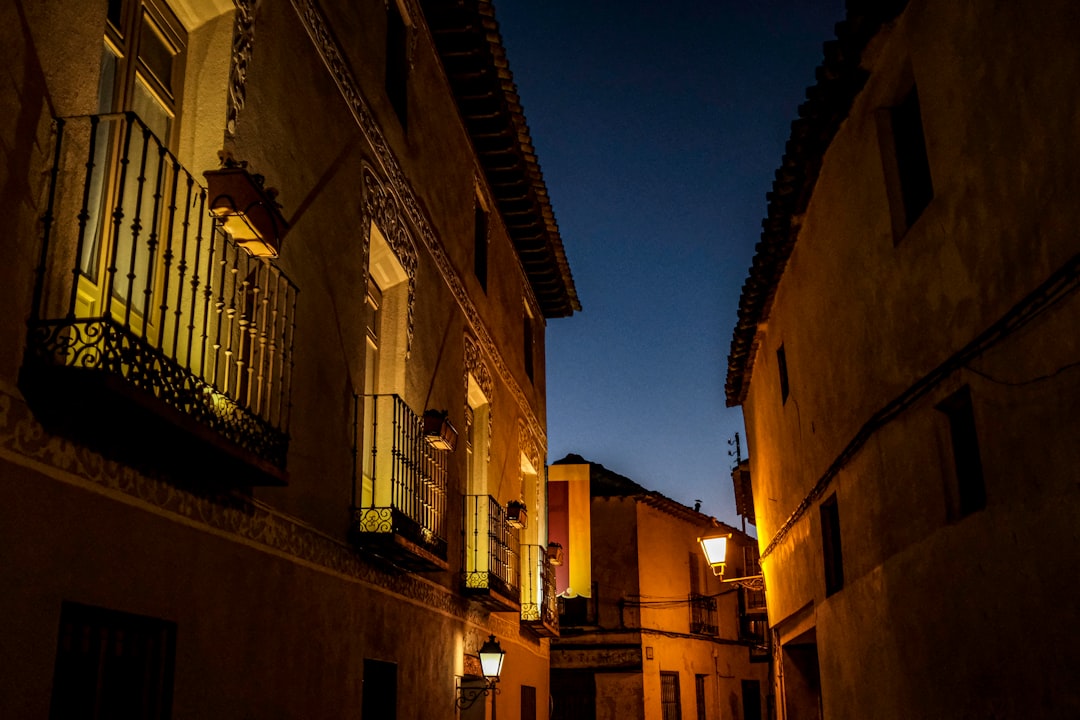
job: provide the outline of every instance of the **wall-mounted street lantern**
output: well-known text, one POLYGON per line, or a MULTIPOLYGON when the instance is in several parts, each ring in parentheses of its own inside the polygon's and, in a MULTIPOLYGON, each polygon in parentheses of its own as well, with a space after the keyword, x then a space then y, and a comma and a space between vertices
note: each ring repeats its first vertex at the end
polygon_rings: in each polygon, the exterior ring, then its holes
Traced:
POLYGON ((278 256, 288 225, 281 214, 279 205, 276 201, 277 190, 265 187, 263 176, 247 171, 246 163, 227 160, 222 168, 204 172, 208 190, 207 200, 210 213, 220 219, 224 228, 238 245, 253 256, 274 258, 278 256))
POLYGON ((492 698, 492 720, 496 719, 496 704, 495 697, 499 692, 497 684, 500 679, 505 653, 492 633, 478 651, 484 682, 482 686, 471 687, 459 686, 455 705, 462 710, 468 709, 480 698, 490 694, 492 698))
POLYGON ((449 420, 447 411, 426 410, 423 417, 423 431, 425 440, 433 447, 440 450, 452 452, 455 448, 458 435, 456 430, 449 420))
POLYGON ((749 589, 760 591, 764 590, 764 581, 763 574, 732 578, 724 578, 728 541, 731 537, 731 532, 727 534, 699 537, 698 540, 702 547, 707 562, 712 569, 715 575, 721 578, 722 582, 749 589))

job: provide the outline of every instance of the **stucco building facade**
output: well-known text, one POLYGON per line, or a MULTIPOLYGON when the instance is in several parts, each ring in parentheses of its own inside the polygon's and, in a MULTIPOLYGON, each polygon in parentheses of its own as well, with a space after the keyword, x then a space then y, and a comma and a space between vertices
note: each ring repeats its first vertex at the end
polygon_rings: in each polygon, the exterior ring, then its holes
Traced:
POLYGON ((0 569, 1 717, 282 718, 483 718, 492 698, 459 711, 457 686, 478 673, 477 649, 493 634, 506 653, 497 701, 500 718, 548 718, 549 640, 558 624, 546 550, 545 324, 581 308, 489 1, 83 0, 63 3, 12 2, 0 9, 0 186, 5 262, 0 270, 0 569))
POLYGON ((730 533, 731 574, 748 574, 740 549, 747 548, 750 563, 757 548, 751 536, 594 463, 573 454, 549 466, 552 537, 565 537, 564 554, 570 565, 570 577, 584 577, 574 563, 590 562, 589 586, 566 587, 560 579, 560 636, 551 643, 553 717, 565 720, 666 720, 686 718, 756 720, 767 718, 771 700, 762 595, 723 583, 707 565, 697 538, 730 533), (558 528, 565 513, 589 531, 589 558, 579 557, 575 532, 562 536, 558 528), (587 505, 576 499, 575 486, 583 486, 587 505))
POLYGON ((744 410, 754 507, 776 656, 781 718, 1065 718, 1080 713, 1076 683, 1078 619, 1072 600, 1080 590, 1077 522, 1080 400, 1080 259, 1076 237, 1080 98, 1070 90, 1080 78, 1080 49, 1072 35, 1080 17, 1075 3, 850 3, 797 118, 768 202, 764 231, 743 293, 727 366, 727 402, 744 410))

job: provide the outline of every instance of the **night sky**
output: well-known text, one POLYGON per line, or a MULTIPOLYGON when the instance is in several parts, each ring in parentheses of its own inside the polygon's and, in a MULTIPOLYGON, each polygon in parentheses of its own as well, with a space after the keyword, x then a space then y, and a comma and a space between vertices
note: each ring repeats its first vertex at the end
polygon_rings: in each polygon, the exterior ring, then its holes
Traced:
POLYGON ((702 511, 738 526, 730 478, 732 439, 737 431, 743 438, 743 457, 748 457, 740 409, 725 407, 724 390, 726 363, 740 295, 766 211, 766 196, 801 102, 845 9, 843 0, 668 0, 664 2, 565 0, 495 0, 496 15, 584 311, 547 323, 549 463, 574 452, 685 504, 702 499, 702 511))

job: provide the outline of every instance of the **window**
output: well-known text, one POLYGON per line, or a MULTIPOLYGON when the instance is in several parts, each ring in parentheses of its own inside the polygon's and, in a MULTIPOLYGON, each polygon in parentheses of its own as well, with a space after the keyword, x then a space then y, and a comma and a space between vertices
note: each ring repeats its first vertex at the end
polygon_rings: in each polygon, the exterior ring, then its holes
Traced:
POLYGON ((700 674, 695 674, 695 691, 697 720, 707 720, 706 698, 705 687, 706 675, 700 674))
POLYGON ((403 128, 407 123, 409 61, 408 56, 408 26, 399 6, 397 0, 387 0, 386 65, 385 86, 388 98, 403 128))
POLYGON ((78 298, 81 309, 89 316, 110 311, 138 329, 153 321, 149 312, 160 268, 155 246, 166 214, 159 198, 168 197, 175 180, 159 150, 175 151, 187 35, 185 29, 163 1, 113 0, 109 3, 102 49, 98 87, 98 113, 102 118, 95 131, 93 167, 104 170, 92 174, 88 189, 86 234, 81 244, 78 298), (139 121, 130 124, 124 117, 110 114, 133 110, 139 121), (122 219, 114 219, 113 210, 122 208, 122 219))
POLYGON ((536 691, 535 687, 523 685, 521 687, 521 707, 520 716, 521 720, 536 720, 537 714, 536 691))
POLYGON ((467 406, 465 440, 467 471, 467 488, 470 495, 488 495, 487 478, 489 445, 490 441, 490 402, 474 376, 470 373, 467 386, 467 406))
POLYGON ((530 381, 534 380, 534 336, 533 317, 531 312, 526 304, 523 315, 523 342, 524 366, 526 374, 530 381))
POLYGON ((896 105, 882 112, 881 142, 883 161, 886 173, 886 183, 893 220, 894 239, 898 241, 916 221, 928 205, 934 194, 925 138, 917 87, 913 84, 896 105))
POLYGON ((835 493, 821 503, 820 509, 822 540, 825 576, 826 596, 830 595, 842 589, 844 583, 843 566, 841 547, 840 524, 837 501, 835 493))
POLYGON ((936 407, 948 417, 955 470, 955 487, 949 498, 949 515, 951 520, 957 520, 984 508, 986 503, 986 495, 977 434, 975 426, 971 396, 969 387, 965 386, 936 407))
POLYGON ((933 196, 933 190, 926 148, 917 89, 914 85, 899 104, 891 110, 891 116, 897 166, 902 196, 905 224, 910 227, 921 214, 933 196))
POLYGON ((743 720, 761 720, 762 716, 762 709, 760 683, 756 680, 741 680, 743 704, 743 720))
POLYGON ((785 350, 783 345, 781 344, 776 353, 782 403, 786 403, 789 393, 789 386, 788 373, 785 350))
POLYGON ((363 300, 363 318, 365 325, 364 367, 362 397, 362 436, 359 443, 362 466, 362 484, 358 506, 370 508, 390 506, 393 489, 393 469, 394 425, 390 422, 379 422, 380 413, 384 420, 393 415, 395 404, 394 396, 403 394, 405 381, 408 311, 408 276, 378 226, 372 223, 370 230, 370 246, 367 285, 363 300))
POLYGON ((677 672, 661 672, 661 688, 662 720, 682 720, 679 693, 679 677, 677 672))
POLYGON ((361 712, 360 715, 363 720, 396 720, 397 684, 397 664, 395 663, 365 658, 364 662, 361 712))
POLYGON ((130 718, 134 720, 165 720, 171 716, 176 636, 176 625, 163 620, 69 602, 62 604, 50 715, 53 720, 74 720, 108 718, 130 718))
POLYGON ((488 261, 489 239, 489 223, 488 212, 479 191, 475 199, 474 216, 474 273, 485 293, 487 289, 488 261))

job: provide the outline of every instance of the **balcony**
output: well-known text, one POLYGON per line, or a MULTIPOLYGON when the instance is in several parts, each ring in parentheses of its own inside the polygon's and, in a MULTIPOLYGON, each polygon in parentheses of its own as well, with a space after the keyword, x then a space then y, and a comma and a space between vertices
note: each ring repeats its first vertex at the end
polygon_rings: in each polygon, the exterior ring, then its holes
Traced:
POLYGON ((239 249, 208 213, 204 189, 133 112, 55 119, 54 155, 20 387, 39 420, 50 430, 85 443, 105 455, 211 492, 233 487, 285 484, 297 289, 278 268, 239 249))
POLYGON ((749 645, 750 662, 767 662, 770 658, 771 653, 770 644, 770 635, 765 603, 765 592, 744 588, 739 588, 739 640, 749 645))
POLYGON ((495 498, 487 495, 467 495, 464 499, 464 537, 463 591, 496 611, 520 611, 520 550, 518 530, 509 525, 504 509, 495 498))
POLYGON ((407 571, 426 572, 447 569, 447 545, 445 537, 446 490, 446 451, 435 449, 425 438, 423 418, 412 411, 399 396, 390 394, 376 395, 356 396, 354 411, 354 449, 351 539, 358 548, 407 571))
POLYGON ((539 545, 522 545, 521 619, 527 628, 539 637, 557 637, 559 633, 559 617, 558 602, 555 592, 555 567, 550 563, 547 548, 539 545))
POLYGON ((716 598, 695 594, 691 594, 689 598, 690 614, 690 632, 696 634, 714 636, 718 635, 717 609, 716 598))

